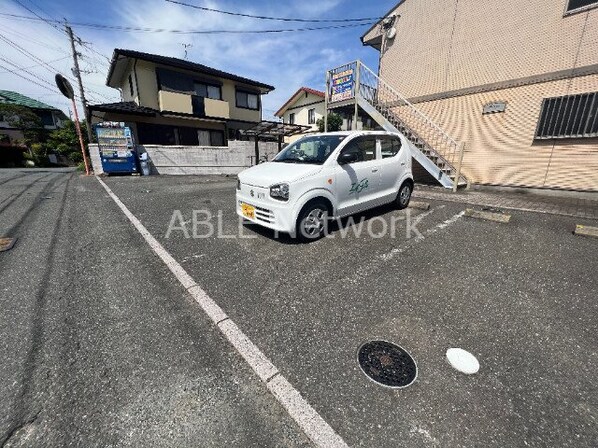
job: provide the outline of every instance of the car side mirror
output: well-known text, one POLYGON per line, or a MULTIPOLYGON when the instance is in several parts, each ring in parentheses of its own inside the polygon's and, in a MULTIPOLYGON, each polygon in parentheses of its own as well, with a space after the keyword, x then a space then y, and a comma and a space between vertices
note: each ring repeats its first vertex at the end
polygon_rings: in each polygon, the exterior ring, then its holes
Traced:
POLYGON ((341 153, 337 160, 339 164, 339 165, 343 165, 355 162, 357 161, 357 154, 353 152, 344 152, 346 153, 341 153))

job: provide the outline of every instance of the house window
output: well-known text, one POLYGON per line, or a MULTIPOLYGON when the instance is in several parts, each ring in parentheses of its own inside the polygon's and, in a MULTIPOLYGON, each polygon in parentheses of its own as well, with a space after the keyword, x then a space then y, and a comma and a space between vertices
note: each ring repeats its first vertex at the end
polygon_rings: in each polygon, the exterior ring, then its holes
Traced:
POLYGON ((224 134, 222 131, 206 130, 198 130, 197 133, 199 140, 199 146, 225 146, 224 138, 224 134))
POLYGON ((255 110, 259 110, 259 95, 254 93, 237 90, 236 93, 236 106, 240 108, 250 109, 255 110))
POLYGON ((131 74, 129 74, 128 79, 129 86, 130 90, 130 94, 132 98, 134 95, 134 90, 132 78, 131 74))
POLYGON ((566 96, 544 99, 542 105, 541 112, 535 136, 536 139, 579 138, 583 138, 598 137, 598 92, 566 96))
POLYGON ((567 7, 567 12, 568 12, 591 6, 593 5, 598 6, 598 0, 569 0, 567 7))
POLYGON ((313 108, 308 110, 308 124, 315 124, 316 120, 315 115, 315 108, 313 108))
POLYGON ((295 113, 290 113, 289 116, 289 124, 295 124, 295 113))
POLYGON ((221 90, 220 86, 206 84, 204 83, 194 83, 195 94, 200 97, 221 100, 221 90))

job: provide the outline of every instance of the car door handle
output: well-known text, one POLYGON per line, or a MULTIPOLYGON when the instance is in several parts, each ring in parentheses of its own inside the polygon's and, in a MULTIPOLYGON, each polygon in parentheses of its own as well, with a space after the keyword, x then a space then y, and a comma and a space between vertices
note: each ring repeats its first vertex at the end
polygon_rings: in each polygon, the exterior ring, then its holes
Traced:
POLYGON ((401 166, 405 166, 406 165, 405 162, 401 162, 401 166))
POLYGON ((378 171, 378 168, 372 168, 372 172, 374 173, 378 171))

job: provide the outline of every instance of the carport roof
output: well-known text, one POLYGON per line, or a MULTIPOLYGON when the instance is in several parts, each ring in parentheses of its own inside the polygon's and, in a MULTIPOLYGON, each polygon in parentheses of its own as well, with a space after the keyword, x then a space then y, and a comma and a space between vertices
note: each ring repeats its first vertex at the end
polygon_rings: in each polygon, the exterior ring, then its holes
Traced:
POLYGON ((262 121, 252 128, 247 130, 242 130, 241 133, 246 136, 267 137, 281 137, 294 135, 311 129, 311 127, 300 125, 269 121, 262 121))

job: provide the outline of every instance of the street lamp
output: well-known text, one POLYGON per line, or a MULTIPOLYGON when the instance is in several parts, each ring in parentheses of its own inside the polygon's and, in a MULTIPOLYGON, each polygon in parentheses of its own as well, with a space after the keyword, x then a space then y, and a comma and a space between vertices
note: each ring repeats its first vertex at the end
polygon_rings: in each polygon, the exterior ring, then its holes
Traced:
MULTIPOLYGON (((87 158, 83 139, 81 131, 77 109, 74 97, 74 91, 72 86, 66 78, 60 74, 55 74, 55 81, 58 88, 63 95, 72 101, 72 106, 74 114, 76 131, 78 136, 85 166, 86 175, 90 174, 89 166, 87 158)), ((86 124, 90 127, 90 122, 86 124)))

